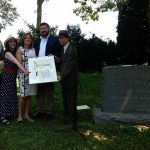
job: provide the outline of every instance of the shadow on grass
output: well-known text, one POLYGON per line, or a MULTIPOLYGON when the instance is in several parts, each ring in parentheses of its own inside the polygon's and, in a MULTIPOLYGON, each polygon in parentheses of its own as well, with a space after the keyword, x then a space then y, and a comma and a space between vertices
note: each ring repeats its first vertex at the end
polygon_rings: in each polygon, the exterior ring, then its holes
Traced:
MULTIPOLYGON (((143 126, 139 126, 120 124, 105 124, 95 125, 93 121, 92 114, 92 110, 86 111, 78 111, 78 120, 77 124, 84 130, 81 131, 87 139, 86 142, 77 132, 72 132, 66 133, 68 132, 57 133, 53 130, 63 126, 63 108, 60 87, 57 83, 55 91, 55 101, 54 105, 55 111, 55 118, 49 121, 45 116, 41 118, 36 120, 32 123, 26 122, 21 123, 17 123, 16 118, 12 120, 12 124, 9 126, 4 126, 0 124, 0 150, 149 150, 150 144, 150 131, 149 127, 143 126)), ((92 108, 100 106, 100 93, 101 85, 100 87, 101 82, 99 74, 81 74, 82 88, 79 92, 78 101, 77 100, 78 105, 87 105, 92 108)), ((36 98, 34 97, 31 102, 31 114, 36 111, 36 98)))
POLYGON ((83 130, 80 132, 85 136, 87 140, 83 140, 79 134, 75 132, 63 132, 57 133, 53 131, 58 127, 63 126, 62 113, 58 113, 53 120, 48 120, 44 117, 38 119, 33 123, 26 122, 18 124, 14 118, 11 126, 0 126, 0 150, 7 150, 11 149, 16 150, 35 150, 33 149, 42 150, 72 150, 111 150, 149 150, 150 144, 149 140, 150 134, 150 128, 145 126, 139 126, 119 124, 107 124, 95 125, 92 119, 87 117, 86 115, 91 115, 87 113, 80 113, 79 115, 78 123, 83 130))

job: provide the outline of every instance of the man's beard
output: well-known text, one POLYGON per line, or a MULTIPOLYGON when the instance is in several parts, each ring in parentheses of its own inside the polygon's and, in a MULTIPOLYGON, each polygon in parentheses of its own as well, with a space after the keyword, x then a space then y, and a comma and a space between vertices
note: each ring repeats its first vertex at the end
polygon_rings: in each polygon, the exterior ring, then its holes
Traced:
POLYGON ((46 37, 49 35, 49 32, 45 33, 47 34, 43 33, 45 34, 41 33, 41 36, 46 37))

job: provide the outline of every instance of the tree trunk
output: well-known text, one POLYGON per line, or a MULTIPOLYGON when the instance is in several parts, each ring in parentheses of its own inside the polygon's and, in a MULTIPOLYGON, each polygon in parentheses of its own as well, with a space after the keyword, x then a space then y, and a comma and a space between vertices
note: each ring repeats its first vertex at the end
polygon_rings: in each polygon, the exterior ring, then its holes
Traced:
POLYGON ((42 5, 44 1, 45 0, 37 0, 37 22, 36 27, 38 28, 41 22, 42 16, 42 5))
POLYGON ((150 0, 148 2, 148 5, 147 14, 149 25, 150 23, 150 0))
MULTIPOLYGON (((118 25, 121 17, 121 12, 123 8, 124 2, 123 2, 120 0, 115 0, 116 4, 117 4, 118 12, 118 25)), ((117 38, 117 43, 118 41, 118 36, 117 38)))

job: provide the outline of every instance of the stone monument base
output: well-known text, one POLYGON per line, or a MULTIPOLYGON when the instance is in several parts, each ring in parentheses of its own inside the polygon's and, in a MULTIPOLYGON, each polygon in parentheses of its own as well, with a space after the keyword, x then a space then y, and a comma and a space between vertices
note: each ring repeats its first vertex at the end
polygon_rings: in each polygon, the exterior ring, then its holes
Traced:
POLYGON ((97 108, 93 109, 94 116, 94 120, 96 124, 112 123, 121 123, 136 124, 148 125, 149 124, 150 126, 150 113, 122 113, 118 112, 120 113, 104 112, 100 109, 102 108, 97 108))

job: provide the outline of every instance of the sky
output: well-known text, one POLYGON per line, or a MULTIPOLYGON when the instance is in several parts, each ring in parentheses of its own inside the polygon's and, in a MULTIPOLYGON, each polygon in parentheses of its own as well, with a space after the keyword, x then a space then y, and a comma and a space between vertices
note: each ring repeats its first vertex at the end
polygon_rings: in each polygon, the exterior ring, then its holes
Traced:
MULTIPOLYGON (((111 12, 101 13, 100 16, 99 21, 91 21, 87 24, 81 20, 82 19, 74 14, 73 15, 73 10, 76 6, 76 4, 74 4, 73 0, 49 0, 48 2, 44 2, 43 5, 42 22, 46 22, 51 26, 55 26, 57 25, 59 30, 66 29, 66 25, 75 25, 79 24, 82 32, 84 34, 86 34, 86 38, 91 37, 92 33, 94 33, 100 38, 107 41, 107 39, 111 39, 112 41, 116 41, 116 37, 117 35, 116 31, 118 14, 117 12, 111 12)), ((17 36, 17 31, 21 29, 25 30, 23 31, 28 31, 28 29, 24 21, 28 22, 27 23, 36 25, 36 6, 37 8, 36 1, 38 0, 11 0, 14 6, 17 8, 17 12, 19 13, 20 17, 16 20, 15 21, 12 26, 7 26, 6 30, 2 29, 0 36, 1 41, 4 41, 10 34, 16 36, 17 36)))

